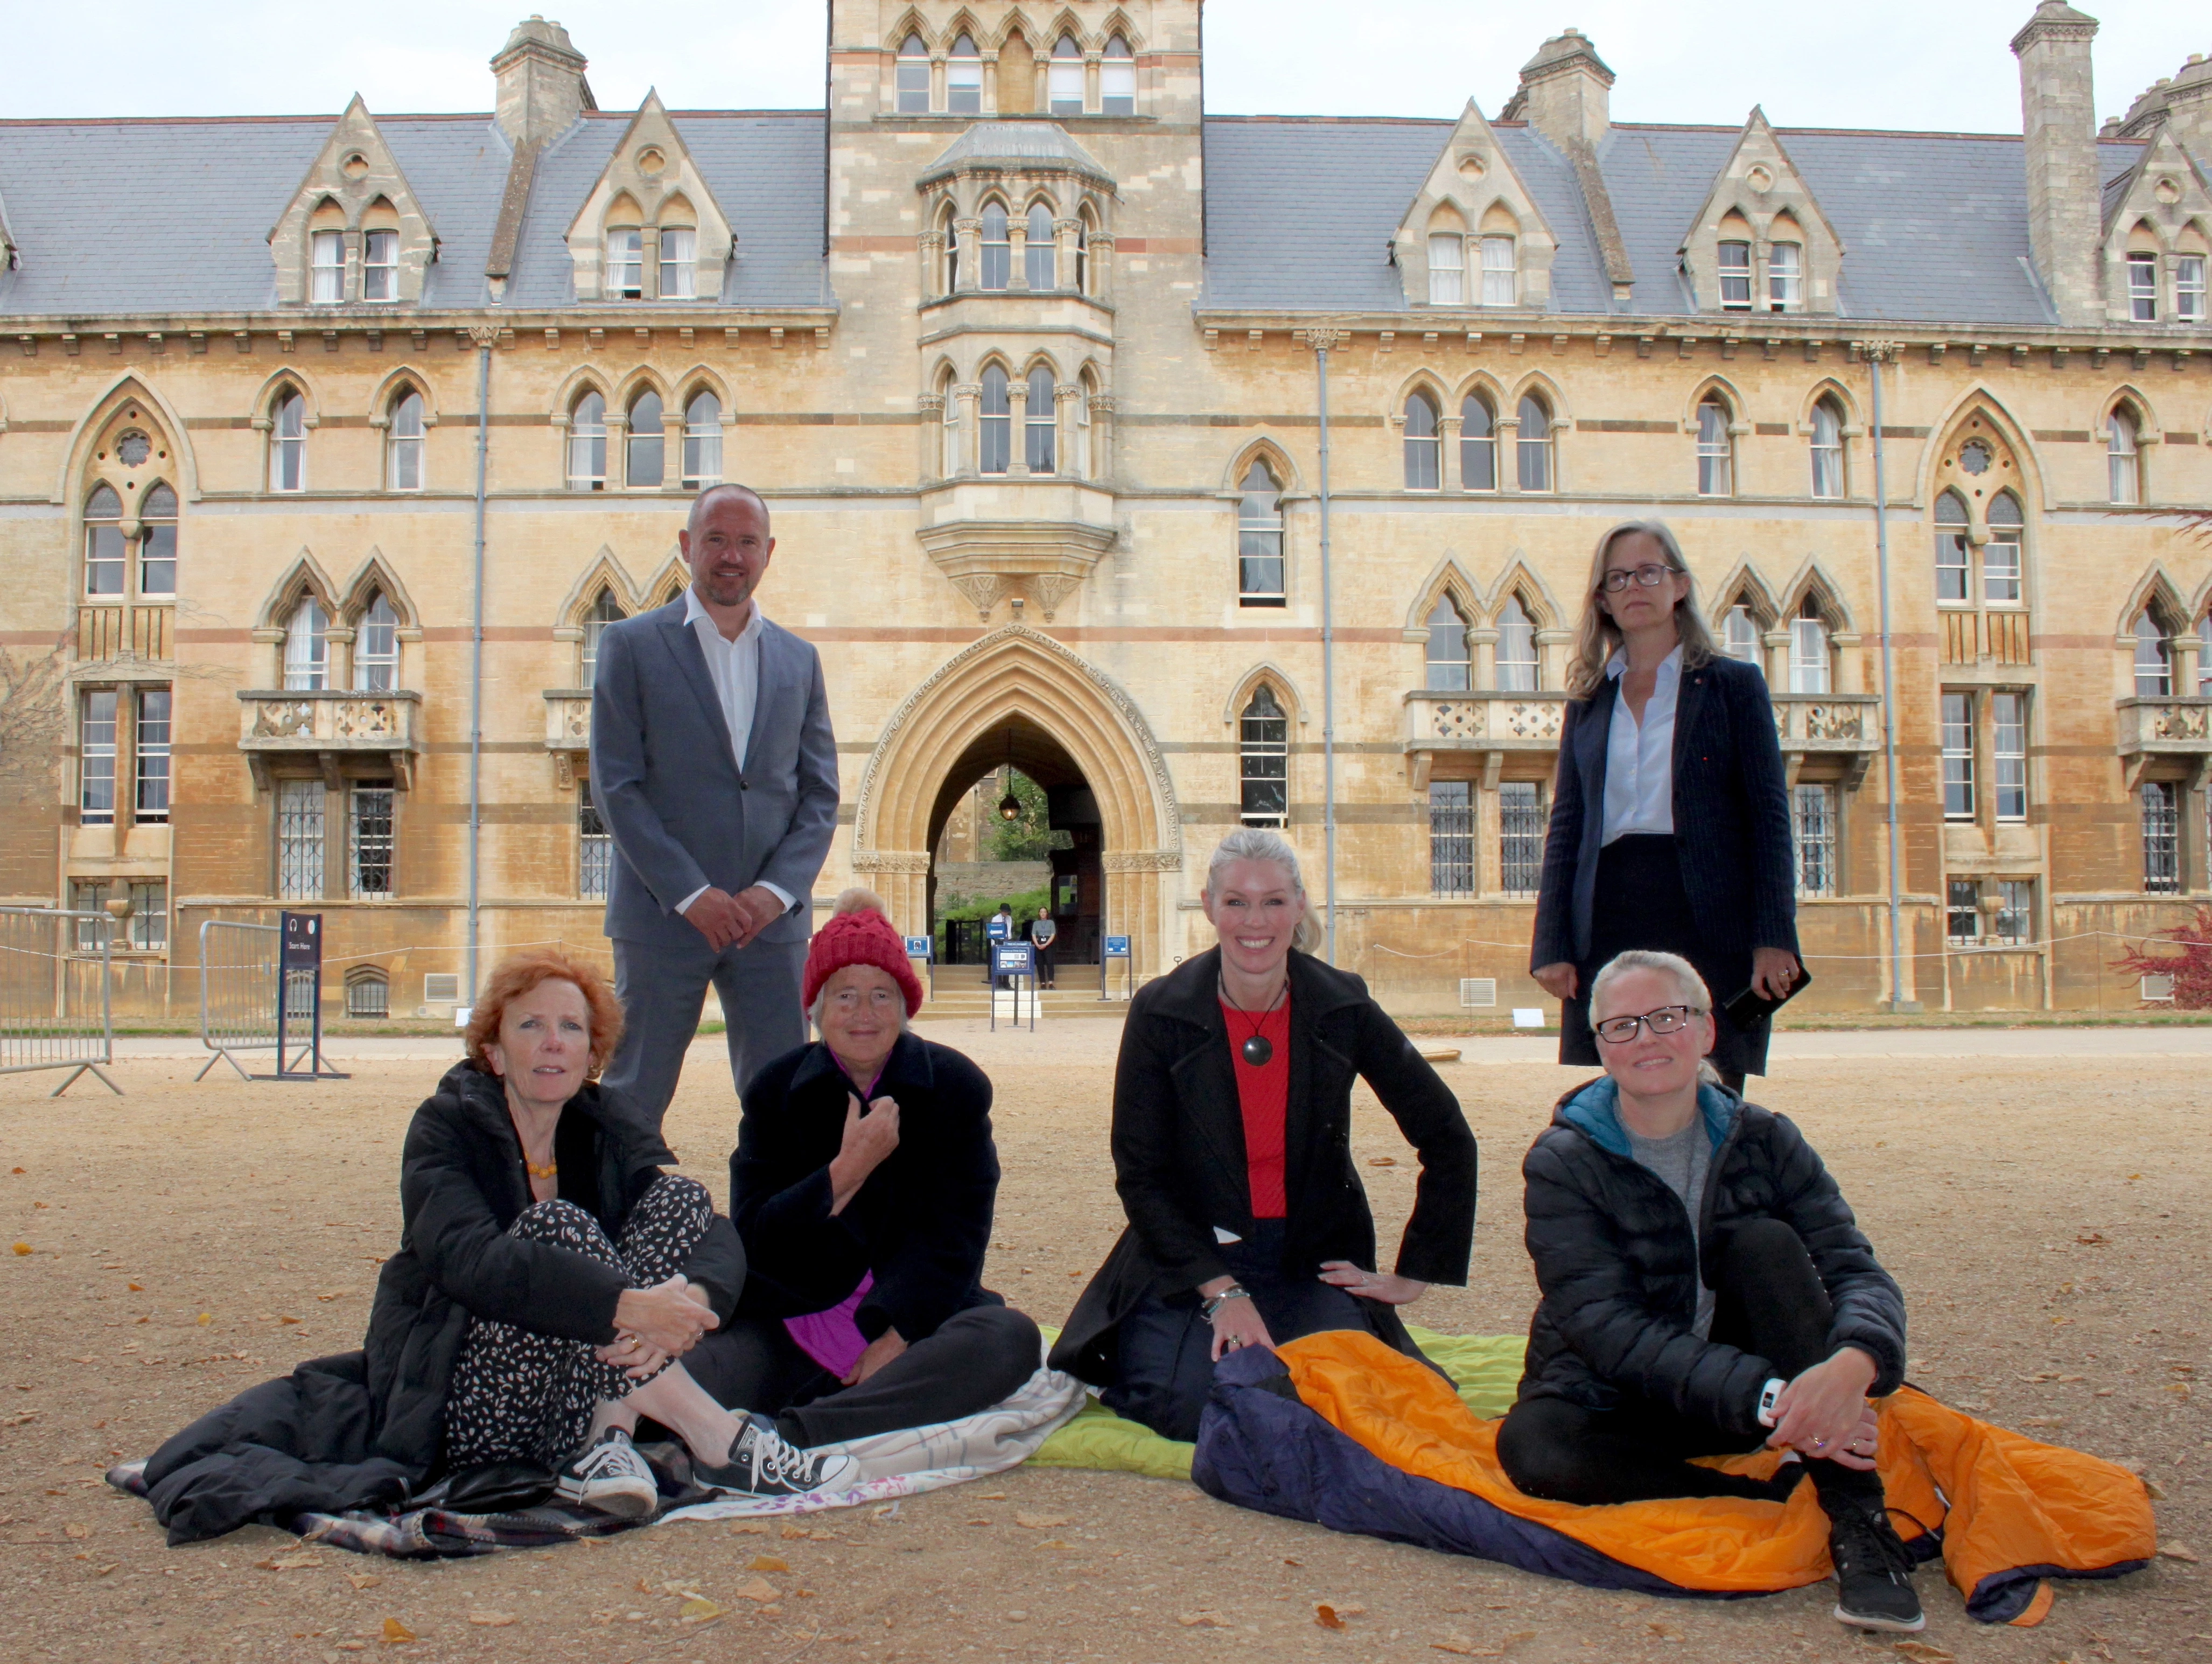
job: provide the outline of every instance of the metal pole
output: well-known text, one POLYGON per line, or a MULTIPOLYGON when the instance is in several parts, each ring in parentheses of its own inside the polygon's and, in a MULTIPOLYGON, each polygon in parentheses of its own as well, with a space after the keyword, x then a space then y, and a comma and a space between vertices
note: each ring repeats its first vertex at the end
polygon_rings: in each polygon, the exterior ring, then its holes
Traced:
POLYGON ((1329 349, 1349 337, 1348 331, 1322 326, 1307 331, 1308 341, 1316 354, 1319 428, 1319 534, 1322 617, 1324 792, 1324 854, 1325 959, 1333 965, 1336 961, 1337 923, 1336 890, 1336 814, 1334 768, 1334 632, 1329 467, 1330 448, 1328 361, 1329 349))
POLYGON ((1882 729, 1887 799, 1887 900, 1890 944, 1891 1010, 1905 1010, 1901 923, 1899 780, 1895 731, 1896 705, 1887 522, 1886 453, 1884 449, 1881 364, 1897 354, 1894 343, 1872 342, 1860 346, 1869 367, 1872 390, 1871 416, 1874 460, 1879 609, 1881 639, 1882 729))
POLYGON ((489 374, 492 347, 497 337, 496 327, 476 327, 469 331, 479 351, 479 390, 474 520, 474 554, 471 688, 469 799, 467 851, 467 905, 465 1000, 472 1005, 478 986, 479 905, 483 681, 489 374))

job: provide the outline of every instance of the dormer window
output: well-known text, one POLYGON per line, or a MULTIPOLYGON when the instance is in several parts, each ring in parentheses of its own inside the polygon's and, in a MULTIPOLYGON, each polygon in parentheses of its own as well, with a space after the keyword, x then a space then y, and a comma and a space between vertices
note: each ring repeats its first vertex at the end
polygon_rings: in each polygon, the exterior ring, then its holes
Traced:
POLYGON ((398 300, 398 284, 399 234, 394 229, 371 229, 363 234, 362 300, 367 302, 390 302, 398 300))
POLYGON ((1003 205, 994 202, 986 208, 981 216, 981 288, 987 291, 1002 291, 1009 288, 1011 278, 1011 247, 1008 216, 1003 205))
POLYGON ((1033 204, 1026 215, 1024 272, 1026 286, 1032 290, 1049 290, 1056 288, 1056 246, 1053 213, 1042 202, 1033 204))
POLYGON ((642 231, 640 227, 610 227, 606 240, 607 280, 605 293, 609 299, 642 299, 643 289, 642 231))
POLYGON ((947 112, 957 115, 981 115, 981 110, 982 65, 980 53, 971 37, 964 32, 957 38, 949 54, 946 70, 947 112))
POLYGON ((2201 253, 2179 256, 2175 261, 2175 317, 2177 321, 2203 323, 2207 317, 2207 259, 2201 253))
POLYGON ((1510 236, 1486 235, 1481 239, 1482 278, 1482 304, 1486 307, 1511 307, 1517 304, 1517 278, 1516 239, 1510 236))
POLYGON ((1752 307, 1751 243, 1744 240, 1722 240, 1718 245, 1719 290, 1722 310, 1750 311, 1752 307))
POLYGON ((420 393, 410 390, 403 393, 391 406, 387 477, 388 489, 416 490, 423 486, 424 402, 420 393))
POLYGON ((1777 242, 1770 246, 1768 258, 1768 300, 1770 311, 1782 313, 1802 311, 1803 301, 1803 251, 1801 243, 1777 242))
POLYGON ((1081 50, 1073 35, 1062 34, 1054 47, 1048 76, 1049 113, 1054 117, 1080 115, 1085 112, 1085 65, 1081 50))
POLYGON ((311 234, 311 302, 316 304, 339 304, 344 301, 344 234, 341 229, 317 230, 311 234))
POLYGON ((659 234, 659 298, 665 300, 696 298, 696 231, 690 227, 662 227, 659 234))
POLYGON ((1428 252, 1431 305, 1448 307, 1464 305, 1464 238, 1455 232, 1431 234, 1428 240, 1428 252))
POLYGON ((2157 316, 2158 255, 2152 252, 2136 252, 2127 254, 2126 265, 2130 322, 2154 322, 2157 316))
POLYGON ((931 71, 927 46, 919 33, 909 33, 899 49, 896 67, 896 106, 899 113, 928 113, 931 102, 931 71))
POLYGON ((1118 33, 1107 42, 1101 69, 1101 112, 1107 116, 1133 116, 1135 112, 1136 76, 1134 61, 1127 41, 1118 33))
POLYGON ((277 395, 271 413, 269 483, 272 491, 294 492, 304 489, 306 425, 305 398, 295 389, 285 389, 277 395))

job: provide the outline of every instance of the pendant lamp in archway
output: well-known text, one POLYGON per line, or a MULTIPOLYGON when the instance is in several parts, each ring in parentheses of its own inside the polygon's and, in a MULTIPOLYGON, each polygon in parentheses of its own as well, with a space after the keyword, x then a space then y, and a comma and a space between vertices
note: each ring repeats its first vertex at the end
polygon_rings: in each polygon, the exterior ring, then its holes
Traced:
POLYGON ((1022 804, 1012 788, 1013 768, 1012 732, 1010 726, 1007 732, 1007 792, 997 806, 997 812, 1003 821, 1012 823, 1019 819, 1022 811, 1022 804))

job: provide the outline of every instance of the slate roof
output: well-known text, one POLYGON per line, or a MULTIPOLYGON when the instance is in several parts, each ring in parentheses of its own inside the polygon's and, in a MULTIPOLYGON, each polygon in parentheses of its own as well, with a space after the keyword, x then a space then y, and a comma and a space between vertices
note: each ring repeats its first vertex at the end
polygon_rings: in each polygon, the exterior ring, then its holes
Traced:
MULTIPOLYGON (((337 116, 204 120, 0 122, 0 184, 21 266, 0 276, 0 315, 64 316, 269 310, 275 307, 275 274, 266 240, 337 122, 337 116)), ((721 297, 726 305, 764 307, 825 304, 830 298, 821 252, 825 134, 819 112, 678 113, 672 118, 739 240, 721 297)), ((424 307, 480 307, 489 300, 483 272, 511 157, 510 145, 488 117, 378 116, 378 126, 441 240, 425 283, 424 307)), ((556 308, 574 305, 572 264, 562 239, 632 117, 622 112, 586 114, 548 148, 539 164, 506 302, 509 307, 556 308)))
POLYGON ((918 177, 917 184, 926 184, 969 166, 1019 167, 1041 165, 1066 168, 1090 176, 1111 186, 1114 177, 1057 123, 976 123, 967 129, 918 177))

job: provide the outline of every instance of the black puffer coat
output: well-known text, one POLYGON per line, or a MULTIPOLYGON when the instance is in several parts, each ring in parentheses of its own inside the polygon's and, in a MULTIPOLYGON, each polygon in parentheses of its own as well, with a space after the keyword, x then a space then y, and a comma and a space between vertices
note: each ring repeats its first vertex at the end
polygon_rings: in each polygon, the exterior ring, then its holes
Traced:
POLYGON ((1542 1296, 1532 1321, 1520 1397, 1558 1397, 1596 1410, 1641 1397, 1749 1438, 1758 1435, 1757 1403, 1765 1382, 1778 1373, 1765 1359, 1697 1337, 1693 1327, 1701 1261, 1729 1226, 1762 1218, 1786 1222, 1802 1240, 1835 1309, 1828 1346, 1860 1346, 1877 1363, 1874 1396, 1895 1391, 1905 1370, 1905 1311, 1899 1287, 1881 1265, 1822 1161, 1791 1122, 1714 1085, 1700 1088, 1700 1108, 1715 1148, 1695 1231, 1676 1193, 1632 1158, 1611 1080, 1602 1078, 1566 1095, 1524 1159, 1526 1242, 1542 1296))

